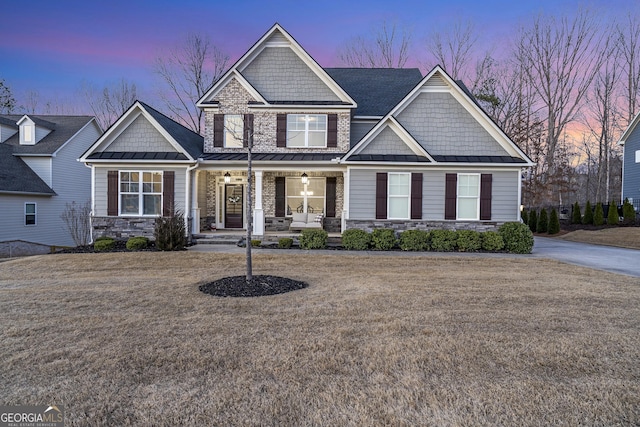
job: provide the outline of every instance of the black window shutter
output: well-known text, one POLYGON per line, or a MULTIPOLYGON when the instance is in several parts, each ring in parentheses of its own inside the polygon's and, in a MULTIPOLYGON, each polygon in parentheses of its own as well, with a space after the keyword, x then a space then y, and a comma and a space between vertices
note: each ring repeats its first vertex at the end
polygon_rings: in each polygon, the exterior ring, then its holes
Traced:
POLYGON ((224 114, 215 114, 214 117, 214 147, 224 147, 224 114))
POLYGON ((411 219, 422 219, 422 199, 423 173, 411 173, 411 219))
POLYGON ((286 213, 285 206, 286 208, 285 183, 285 177, 275 177, 275 217, 285 217, 286 213))
POLYGON ((376 219, 387 219, 387 173, 376 173, 376 219))
POLYGON ((118 201, 119 197, 118 184, 118 171, 111 170, 107 172, 107 216, 118 216, 118 201))
POLYGON ((163 174, 163 210, 162 215, 165 217, 172 217, 174 213, 174 187, 175 175, 174 171, 165 171, 163 174))
POLYGON ((333 218, 336 217, 336 200, 337 178, 335 177, 326 177, 326 209, 325 216, 333 218))
POLYGON ((328 129, 327 140, 327 148, 333 148, 337 147, 337 127, 338 119, 337 114, 328 114, 328 123, 327 121, 328 126, 327 131, 328 129))
POLYGON ((481 174, 480 199, 480 220, 491 220, 491 216, 492 214, 491 210, 492 190, 492 174, 481 174))
POLYGON ((253 118, 254 118, 253 114, 244 114, 243 121, 243 146, 248 148, 248 143, 249 141, 253 142, 253 118))
POLYGON ((446 174, 445 197, 445 220, 456 220, 457 191, 457 174, 446 174))
POLYGON ((286 147, 287 131, 287 114, 277 114, 277 120, 276 137, 277 147, 286 147))

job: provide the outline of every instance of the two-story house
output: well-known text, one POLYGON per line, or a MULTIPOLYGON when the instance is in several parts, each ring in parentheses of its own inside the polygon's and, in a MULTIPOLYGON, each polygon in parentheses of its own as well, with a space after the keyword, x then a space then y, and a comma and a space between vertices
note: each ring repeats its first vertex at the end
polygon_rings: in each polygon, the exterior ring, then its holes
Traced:
POLYGON ((636 212, 640 212, 640 126, 637 125, 640 121, 640 112, 635 117, 629 124, 627 128, 621 137, 618 143, 623 146, 623 166, 622 189, 622 201, 626 198, 632 203, 636 212))
POLYGON ((192 233, 205 229, 240 229, 246 227, 247 143, 252 142, 254 234, 287 230, 293 218, 321 218, 324 229, 339 232, 349 228, 460 228, 491 229, 504 222, 520 220, 521 171, 533 163, 471 98, 467 92, 438 66, 423 77, 418 69, 323 68, 277 23, 248 50, 196 103, 205 113, 205 138, 192 133, 141 102, 137 102, 81 158, 93 168, 94 228, 99 232, 123 237, 151 230, 154 219, 174 207, 184 210, 192 220, 192 233))
POLYGON ((0 224, 0 255, 7 256, 30 254, 49 251, 51 246, 75 246, 74 242, 61 216, 68 203, 74 202, 81 205, 91 200, 91 171, 82 163, 77 161, 78 157, 99 138, 101 130, 92 116, 29 115, 0 115, 0 209, 2 220, 0 224))

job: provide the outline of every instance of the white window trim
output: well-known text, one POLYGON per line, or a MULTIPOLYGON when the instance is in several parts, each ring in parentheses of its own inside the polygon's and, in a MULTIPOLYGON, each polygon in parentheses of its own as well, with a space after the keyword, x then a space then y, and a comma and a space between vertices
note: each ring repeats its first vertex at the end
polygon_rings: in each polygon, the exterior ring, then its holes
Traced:
POLYGON ((38 221, 37 220, 37 203, 35 202, 25 202, 24 205, 24 226, 27 227, 32 227, 37 226, 38 221), (27 215, 33 215, 34 217, 34 224, 27 224, 27 215), (27 205, 33 205, 34 207, 34 213, 27 213, 27 205))
POLYGON ((223 143, 224 148, 243 148, 244 119, 242 114, 225 114, 224 117, 223 143), (238 117, 240 122, 240 127, 239 131, 232 129, 228 124, 228 119, 238 117), (227 136, 229 135, 233 136, 233 140, 236 145, 229 145, 227 142, 227 136))
POLYGON ((458 173, 457 177, 456 200, 456 220, 473 221, 479 221, 480 215, 480 200, 481 180, 480 173, 458 173), (461 196, 459 191, 460 181, 461 176, 478 176, 478 187, 477 196, 473 197, 467 196, 461 196), (468 199, 476 198, 476 218, 461 218, 459 212, 460 203, 459 202, 461 198, 468 199))
POLYGON ((388 219, 393 220, 406 220, 410 219, 411 215, 411 173, 407 172, 388 172, 387 177, 387 207, 388 219), (391 183, 391 179, 389 178, 393 175, 404 175, 408 176, 408 183, 409 181, 408 191, 407 195, 391 195, 390 187, 391 183), (407 217, 394 217, 390 216, 391 208, 391 198, 398 199, 404 198, 405 196, 407 199, 407 217))
POLYGON ((164 188, 164 175, 163 171, 157 170, 149 171, 151 170, 118 170, 118 216, 125 217, 144 217, 153 218, 162 216, 162 212, 164 188), (121 172, 134 173, 139 173, 139 191, 135 193, 131 192, 121 192, 121 172), (145 193, 143 191, 143 173, 159 173, 161 176, 161 190, 159 193, 155 192, 145 193), (122 202, 121 195, 124 194, 138 194, 138 214, 122 213, 122 202), (160 212, 157 214, 144 214, 144 203, 143 199, 145 194, 150 195, 160 195, 160 212))
POLYGON ((640 150, 636 150, 635 153, 635 163, 640 163, 640 150))
MULTIPOLYGON (((310 148, 327 148, 328 130, 328 114, 300 114, 294 113, 292 114, 287 114, 287 148, 299 149, 310 148), (290 146, 289 143, 290 140, 289 135, 290 130, 289 127, 289 116, 303 116, 307 118, 305 121, 304 140, 304 146, 290 146), (315 132, 319 133, 321 131, 315 130, 309 130, 309 126, 310 120, 308 120, 308 116, 324 116, 325 118, 324 140, 324 144, 321 146, 309 146, 309 132, 315 132)), ((297 130, 293 132, 303 132, 298 130, 297 130)))
MULTIPOLYGON (((309 199, 316 200, 323 199, 322 211, 323 209, 322 215, 326 215, 326 177, 309 177, 309 180, 317 180, 321 179, 323 182, 324 194, 322 197, 316 196, 307 196, 308 188, 309 184, 304 184, 304 190, 302 190, 306 193, 302 195, 303 199, 303 213, 308 213, 307 208, 309 203, 309 199)), ((289 193, 289 183, 288 185, 290 179, 299 179, 301 178, 286 177, 285 182, 285 200, 286 206, 289 206, 288 201, 290 197, 301 197, 296 195, 290 196, 289 193)), ((285 206, 285 217, 292 217, 293 213, 297 213, 296 209, 292 208, 292 212, 290 215, 287 211, 285 206)), ((321 214, 317 213, 319 215, 321 214)))

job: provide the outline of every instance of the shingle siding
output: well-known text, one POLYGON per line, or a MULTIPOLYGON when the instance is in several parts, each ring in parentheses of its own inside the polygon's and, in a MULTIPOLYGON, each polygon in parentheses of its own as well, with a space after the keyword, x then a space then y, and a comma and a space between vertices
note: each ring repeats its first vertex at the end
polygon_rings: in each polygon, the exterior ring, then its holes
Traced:
POLYGON ((500 145, 450 93, 440 92, 425 92, 420 95, 396 117, 397 119, 422 146, 432 155, 509 155, 500 145))
POLYGON ((266 47, 241 73, 254 88, 268 101, 341 101, 312 70, 288 47, 266 47))
POLYGON ((139 115, 133 122, 115 141, 105 148, 104 152, 172 152, 176 150, 165 138, 143 115, 139 115))
POLYGON ((636 209, 640 206, 640 163, 636 163, 636 151, 640 150, 640 125, 637 125, 632 133, 627 139, 624 146, 624 161, 623 194, 623 198, 633 199, 633 202, 636 209))
POLYGON ((413 155, 415 154, 407 145, 392 129, 387 126, 358 154, 388 154, 409 155, 413 155))

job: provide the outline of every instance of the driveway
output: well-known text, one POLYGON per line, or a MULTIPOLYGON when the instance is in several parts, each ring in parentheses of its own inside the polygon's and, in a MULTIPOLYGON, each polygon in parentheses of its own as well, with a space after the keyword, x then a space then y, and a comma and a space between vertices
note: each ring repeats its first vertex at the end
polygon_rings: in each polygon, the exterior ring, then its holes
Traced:
POLYGON ((640 277, 640 250, 628 249, 574 242, 553 238, 539 237, 535 237, 535 241, 532 256, 540 258, 547 258, 554 259, 559 261, 611 272, 633 276, 640 277))
MULTIPOLYGON (((636 277, 640 277, 640 250, 618 248, 606 246, 572 242, 555 238, 535 237, 535 244, 531 255, 522 255, 499 253, 465 253, 453 252, 449 253, 427 252, 408 252, 394 251, 388 252, 366 251, 349 251, 348 255, 387 256, 414 256, 418 257, 431 256, 490 257, 522 257, 545 258, 592 268, 636 277)), ((193 245, 189 250, 201 252, 245 253, 246 250, 235 245, 205 245, 193 245)), ((321 251, 293 251, 288 254, 326 254, 335 255, 341 253, 333 250, 321 251)), ((281 252, 281 250, 273 249, 256 249, 253 253, 276 251, 281 252)))

